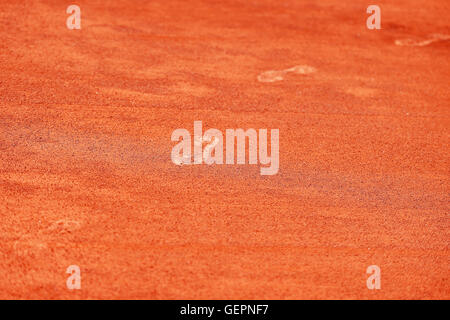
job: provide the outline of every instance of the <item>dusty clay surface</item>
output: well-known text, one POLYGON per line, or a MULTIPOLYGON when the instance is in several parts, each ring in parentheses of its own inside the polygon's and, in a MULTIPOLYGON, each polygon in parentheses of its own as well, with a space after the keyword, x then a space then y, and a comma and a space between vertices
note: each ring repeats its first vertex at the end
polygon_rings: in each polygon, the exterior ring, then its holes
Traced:
POLYGON ((304 299, 450 298, 449 269, 449 225, 450 29, 448 22, 450 2, 442 0, 378 1, 382 11, 382 30, 366 29, 366 1, 229 0, 225 1, 95 1, 77 0, 82 12, 82 30, 67 30, 67 1, 1 1, 0 10, 0 299, 67 299, 304 299), (175 166, 170 159, 172 131, 180 127, 193 131, 193 120, 203 120, 203 128, 278 128, 280 132, 280 172, 273 176, 260 176, 258 165, 175 166), (82 290, 68 291, 66 267, 79 264, 82 274, 82 290), (368 290, 366 268, 374 264, 381 267, 382 290, 368 290))

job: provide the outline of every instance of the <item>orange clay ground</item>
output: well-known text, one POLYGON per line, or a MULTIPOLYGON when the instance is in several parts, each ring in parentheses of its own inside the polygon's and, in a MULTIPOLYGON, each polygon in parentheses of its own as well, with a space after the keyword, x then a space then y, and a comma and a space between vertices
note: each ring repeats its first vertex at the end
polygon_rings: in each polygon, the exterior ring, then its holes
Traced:
POLYGON ((449 267, 449 203, 450 51, 449 2, 445 0, 380 1, 382 30, 367 30, 367 1, 278 1, 274 0, 182 1, 76 1, 81 8, 82 30, 67 30, 67 0, 30 1, 2 0, 0 8, 0 299, 67 299, 311 299, 450 298, 449 267), (280 129, 280 172, 273 176, 260 176, 259 165, 175 166, 171 160, 171 133, 179 127, 193 131, 193 120, 203 120, 203 128, 280 129), (315 68, 310 74, 286 73, 283 81, 258 82, 258 75, 271 70, 283 70, 300 65, 315 68), (73 264, 81 266, 82 290, 68 291, 66 268, 73 264), (366 268, 373 264, 381 267, 381 290, 366 289, 366 268), (416 45, 435 36, 442 37, 423 45, 416 45), (396 45, 397 39, 408 45, 396 45))

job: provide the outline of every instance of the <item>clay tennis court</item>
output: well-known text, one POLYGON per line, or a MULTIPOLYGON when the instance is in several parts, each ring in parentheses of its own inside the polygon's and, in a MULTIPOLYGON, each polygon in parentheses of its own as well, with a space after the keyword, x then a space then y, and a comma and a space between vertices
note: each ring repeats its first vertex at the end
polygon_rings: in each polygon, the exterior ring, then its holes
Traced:
POLYGON ((1 1, 0 10, 0 299, 449 299, 449 230, 450 27, 448 22, 450 3, 444 0, 390 1, 297 1, 293 0, 155 1, 75 1, 81 8, 81 31, 66 28, 68 1, 1 1), (280 167, 277 175, 261 176, 257 165, 175 165, 171 160, 171 132, 180 127, 191 131, 195 120, 201 120, 204 128, 280 129, 280 167), (366 7, 371 4, 380 5, 382 30, 368 30, 366 7), (66 268, 77 264, 81 270, 82 290, 68 290, 66 268), (368 290, 366 268, 377 264, 381 270, 381 290, 368 290), (267 75, 300 66, 309 72, 281 72, 281 79, 263 81, 267 75))

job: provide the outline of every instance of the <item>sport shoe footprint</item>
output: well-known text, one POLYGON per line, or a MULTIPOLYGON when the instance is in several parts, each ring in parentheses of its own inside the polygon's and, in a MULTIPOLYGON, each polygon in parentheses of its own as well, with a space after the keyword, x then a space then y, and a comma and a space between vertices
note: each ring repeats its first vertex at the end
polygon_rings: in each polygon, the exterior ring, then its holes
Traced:
POLYGON ((34 257, 39 256, 43 254, 49 250, 47 243, 43 241, 33 237, 29 236, 24 236, 17 240, 13 244, 13 249, 15 253, 19 256, 23 257, 28 256, 34 257))
POLYGON ((308 74, 312 73, 316 71, 316 69, 310 66, 305 65, 301 65, 299 66, 294 66, 294 67, 279 71, 276 71, 272 70, 264 72, 258 75, 257 79, 261 82, 271 82, 280 81, 284 80, 284 78, 286 74, 291 72, 297 74, 308 74))
POLYGON ((46 231, 48 233, 60 233, 58 234, 65 233, 70 233, 80 228, 82 224, 78 221, 65 219, 61 219, 51 224, 46 231))
POLYGON ((440 41, 448 40, 450 39, 450 35, 438 34, 432 34, 430 39, 427 39, 422 41, 418 41, 411 39, 395 40, 395 44, 401 46, 426 46, 432 43, 440 41))

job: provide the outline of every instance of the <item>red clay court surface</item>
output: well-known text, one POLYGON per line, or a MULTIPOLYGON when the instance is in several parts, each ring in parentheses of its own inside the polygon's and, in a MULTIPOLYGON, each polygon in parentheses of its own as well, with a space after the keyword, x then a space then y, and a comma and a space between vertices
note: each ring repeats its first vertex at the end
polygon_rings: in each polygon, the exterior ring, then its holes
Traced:
POLYGON ((2 1, 0 8, 0 299, 144 299, 341 299, 449 299, 449 202, 450 52, 449 1, 293 1, 257 0, 211 1, 75 1, 81 8, 82 30, 66 29, 68 1, 2 1), (280 172, 273 176, 260 176, 259 165, 175 166, 171 160, 171 132, 179 127, 192 131, 194 119, 203 121, 203 129, 258 128, 280 129, 280 172), (265 71, 287 69, 297 65, 311 66, 317 71, 307 74, 288 73, 281 82, 261 82, 256 78, 265 71), (66 288, 66 268, 73 263, 81 267, 82 289, 71 291, 66 288), (375 264, 381 267, 381 290, 366 289, 366 267, 375 264), (380 5, 382 30, 368 30, 366 7, 371 4, 380 5), (395 45, 396 39, 411 44, 432 39, 436 33, 444 37, 425 45, 395 45))

